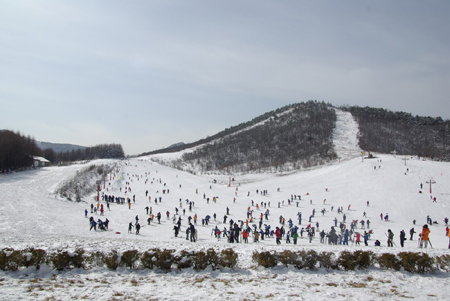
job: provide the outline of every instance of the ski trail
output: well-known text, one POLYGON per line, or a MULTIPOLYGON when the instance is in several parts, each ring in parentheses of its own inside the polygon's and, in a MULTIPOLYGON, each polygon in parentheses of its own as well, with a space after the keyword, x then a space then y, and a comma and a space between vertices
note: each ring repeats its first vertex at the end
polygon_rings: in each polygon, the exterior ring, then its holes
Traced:
POLYGON ((334 109, 336 110, 337 118, 336 124, 333 135, 333 144, 336 152, 338 156, 341 160, 350 159, 358 156, 361 154, 361 150, 359 146, 358 134, 359 132, 359 127, 357 123, 353 117, 350 112, 346 112, 338 109, 334 109))

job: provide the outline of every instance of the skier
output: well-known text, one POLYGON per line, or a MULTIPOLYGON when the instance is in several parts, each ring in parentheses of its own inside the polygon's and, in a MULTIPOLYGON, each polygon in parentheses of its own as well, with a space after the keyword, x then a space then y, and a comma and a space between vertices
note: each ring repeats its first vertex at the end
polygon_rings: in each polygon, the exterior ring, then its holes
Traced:
POLYGON ((128 229, 128 233, 132 233, 133 223, 131 222, 130 221, 128 229))
POLYGON ((136 231, 136 235, 140 234, 139 233, 140 227, 141 227, 139 223, 136 223, 136 227, 135 225, 136 231))
POLYGON ((97 224, 93 218, 91 217, 90 224, 91 224, 90 231, 91 231, 93 227, 95 232, 96 230, 96 226, 97 224))
POLYGON ((348 229, 346 229, 344 233, 344 236, 343 245, 348 245, 349 233, 348 229))
POLYGON ((324 245, 325 241, 325 235, 326 235, 324 230, 323 229, 320 233, 320 243, 323 243, 324 245))
MULTIPOLYGON (((292 236, 293 238, 293 242, 295 246, 297 244, 297 240, 299 236, 297 232, 298 231, 295 231, 292 236)), ((450 242, 449 244, 449 249, 450 247, 450 242)))
POLYGON ((401 247, 404 247, 404 242, 406 239, 406 235, 404 230, 401 230, 400 233, 400 243, 401 247))
POLYGON ((314 228, 309 227, 307 232, 308 232, 309 243, 311 243, 315 233, 313 229, 314 228))
POLYGON ((191 242, 195 242, 196 240, 196 230, 193 224, 191 222, 190 227, 190 240, 191 242))
POLYGON ((364 237, 363 235, 364 241, 365 246, 369 246, 368 245, 369 234, 365 231, 364 232, 364 237))
POLYGON ((281 231, 279 227, 276 227, 275 234, 276 238, 276 242, 277 244, 281 244, 282 231, 281 231))
POLYGON ((327 236, 328 238, 328 242, 329 244, 333 244, 336 245, 337 243, 337 238, 336 231, 333 226, 332 226, 330 231, 327 236))
POLYGON ((429 241, 429 235, 430 231, 428 227, 429 226, 425 224, 423 227, 423 229, 421 235, 421 241, 420 246, 422 249, 423 245, 426 249, 427 248, 429 241))
POLYGON ((358 245, 360 245, 360 240, 361 236, 359 232, 356 232, 355 236, 356 240, 355 244, 358 245))
POLYGON ((393 247, 393 241, 394 235, 392 231, 390 230, 392 229, 388 229, 388 239, 387 243, 388 247, 393 247))
POLYGON ((243 234, 243 237, 244 243, 248 243, 248 233, 245 229, 242 234, 243 234))
POLYGON ((410 229, 410 240, 413 240, 413 236, 415 232, 416 233, 414 229, 414 227, 410 229))
POLYGON ((449 247, 448 247, 450 250, 450 230, 448 235, 449 239, 449 247))

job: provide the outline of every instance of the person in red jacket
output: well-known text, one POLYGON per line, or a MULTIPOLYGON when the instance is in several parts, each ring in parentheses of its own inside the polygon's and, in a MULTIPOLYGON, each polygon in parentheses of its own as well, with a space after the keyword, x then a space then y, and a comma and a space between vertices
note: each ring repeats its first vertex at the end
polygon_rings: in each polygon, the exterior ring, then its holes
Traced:
POLYGON ((245 230, 242 232, 243 236, 244 243, 248 243, 248 232, 245 230))
POLYGON ((423 229, 421 235, 421 247, 423 247, 427 248, 429 240, 429 235, 430 231, 428 227, 429 226, 425 224, 423 227, 423 229))
POLYGON ((276 238, 276 242, 277 244, 281 244, 282 231, 281 230, 279 227, 276 227, 275 234, 276 238))

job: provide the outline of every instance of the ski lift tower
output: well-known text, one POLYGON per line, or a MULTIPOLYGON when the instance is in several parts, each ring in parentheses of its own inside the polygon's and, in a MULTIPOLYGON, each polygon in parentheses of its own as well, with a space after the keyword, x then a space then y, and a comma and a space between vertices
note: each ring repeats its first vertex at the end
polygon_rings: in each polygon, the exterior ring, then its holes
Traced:
POLYGON ((432 192, 432 184, 435 184, 436 183, 433 179, 432 177, 430 180, 426 182, 426 183, 430 185, 430 195, 432 192))
POLYGON ((98 191, 97 198, 97 203, 99 200, 99 193, 101 189, 101 188, 100 186, 102 182, 103 181, 99 180, 96 182, 97 186, 97 193, 98 191))
POLYGON ((404 159, 401 159, 405 161, 405 167, 406 165, 406 161, 409 160, 406 156, 404 159))

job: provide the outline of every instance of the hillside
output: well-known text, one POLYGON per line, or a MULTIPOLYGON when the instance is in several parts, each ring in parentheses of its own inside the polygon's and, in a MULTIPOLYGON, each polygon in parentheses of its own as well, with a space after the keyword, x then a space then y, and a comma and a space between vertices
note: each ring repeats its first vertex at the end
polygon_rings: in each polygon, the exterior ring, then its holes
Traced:
POLYGON ((171 156, 157 156, 158 158, 165 157, 159 163, 185 171, 196 172, 216 172, 233 175, 243 173, 266 172, 293 172, 314 166, 327 164, 338 159, 337 148, 332 142, 336 129, 337 116, 343 111, 350 113, 357 125, 355 133, 351 132, 351 137, 356 137, 356 146, 364 151, 390 154, 394 152, 400 155, 411 155, 445 161, 450 161, 450 121, 439 118, 414 116, 404 112, 394 112, 384 109, 353 106, 344 106, 337 108, 323 102, 309 101, 294 104, 266 113, 248 122, 237 125, 205 139, 192 143, 144 154, 151 155, 176 153, 183 156, 175 156, 177 160, 168 160, 171 156))
POLYGON ((363 150, 385 153, 390 153, 395 152, 400 155, 414 155, 422 157, 426 157, 444 161, 450 161, 450 120, 444 120, 439 117, 435 118, 429 117, 417 116, 404 112, 393 112, 385 109, 353 106, 339 108, 351 112, 358 123, 360 132, 359 139, 359 144, 363 150))
POLYGON ((335 109, 323 102, 309 101, 309 102, 290 105, 260 116, 247 123, 228 129, 209 138, 193 144, 186 145, 182 148, 175 150, 179 153, 183 151, 182 157, 174 161, 165 160, 160 162, 172 167, 193 172, 197 170, 204 172, 219 172, 229 174, 256 172, 288 172, 326 163, 336 159, 336 154, 333 149, 332 140, 333 131, 335 127, 336 117, 335 109))

